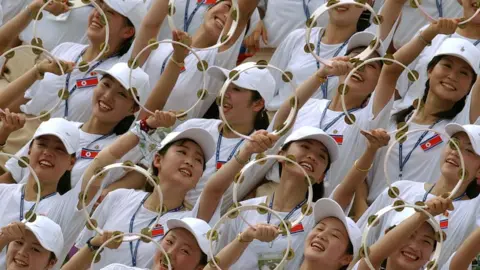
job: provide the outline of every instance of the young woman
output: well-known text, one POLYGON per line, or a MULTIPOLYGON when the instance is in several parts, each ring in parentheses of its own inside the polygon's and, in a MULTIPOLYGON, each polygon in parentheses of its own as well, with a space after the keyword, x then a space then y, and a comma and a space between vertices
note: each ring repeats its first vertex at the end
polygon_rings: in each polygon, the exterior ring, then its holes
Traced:
MULTIPOLYGON (((314 27, 311 32, 310 43, 314 44, 317 55, 325 59, 329 59, 338 56, 343 56, 348 51, 346 46, 349 41, 350 37, 358 31, 364 31, 376 33, 376 26, 372 25, 369 29, 365 30, 366 27, 358 28, 360 24, 359 18, 363 11, 362 8, 352 4, 343 5, 329 11, 329 23, 325 28, 321 27, 314 27)), ((310 53, 306 53, 304 49, 306 45, 305 40, 305 29, 299 29, 290 33, 282 42, 276 50, 270 62, 273 65, 293 73, 293 79, 298 86, 317 71, 323 65, 314 58, 310 53)), ((387 0, 381 13, 384 19, 380 26, 381 32, 381 39, 385 47, 389 46, 391 38, 391 34, 389 34, 395 23, 405 0, 387 0)), ((284 83, 280 74, 275 74, 276 88, 274 100, 266 107, 270 110, 276 111, 279 107, 290 95, 291 91, 289 83, 284 83)), ((315 90, 317 90, 312 96, 319 99, 331 99, 336 88, 340 84, 337 77, 329 77, 327 82, 320 87, 315 90)))
POLYGON ((476 261, 476 266, 478 266, 478 261, 480 250, 478 244, 480 240, 480 228, 477 228, 465 241, 456 252, 452 255, 447 263, 443 266, 442 270, 467 269, 471 270, 473 265, 469 263, 476 261))
MULTIPOLYGON (((154 175, 159 178, 163 196, 163 210, 161 220, 154 227, 152 234, 155 238, 163 237, 168 228, 167 221, 172 218, 197 217, 199 209, 198 202, 192 210, 184 205, 184 199, 187 192, 195 187, 202 174, 205 167, 205 161, 210 159, 213 154, 214 144, 212 137, 206 130, 195 128, 191 128, 180 132, 173 132, 165 136, 154 152, 154 156, 151 169, 154 175)), ((99 226, 106 230, 112 231, 139 232, 143 229, 150 226, 156 221, 160 200, 157 193, 151 185, 147 184, 144 191, 119 189, 109 193, 93 214, 93 218, 97 220, 99 226)), ((136 123, 135 127, 99 153, 96 160, 88 167, 87 172, 91 171, 99 166, 105 166, 120 158, 139 143, 151 144, 146 142, 147 136, 146 132, 161 127, 171 126, 176 119, 173 113, 157 111, 154 116, 136 123)), ((148 267, 152 266, 151 257, 155 250, 155 245, 151 243, 147 244, 140 241, 129 243, 124 243, 115 251, 109 250, 102 253, 102 260, 97 264, 104 266, 116 262, 131 266, 148 267)), ((95 234, 85 229, 76 244, 79 248, 89 244, 89 239, 95 234)), ((210 221, 214 224, 219 217, 219 212, 215 211, 216 205, 210 205, 215 213, 208 216, 202 216, 203 220, 210 221)), ((68 263, 76 269, 82 269, 79 257, 75 256, 68 263)))
MULTIPOLYGON (((480 126, 474 125, 460 125, 451 123, 446 126, 446 131, 449 136, 453 136, 459 143, 461 151, 465 164, 465 168, 468 174, 458 192, 453 195, 453 204, 455 209, 439 216, 437 220, 443 224, 442 228, 448 236, 442 247, 439 263, 440 266, 444 265, 451 255, 476 227, 476 223, 480 214, 478 207, 478 185, 476 180, 480 175, 480 150, 477 145, 480 141, 479 133, 480 126)), ((410 202, 426 201, 433 196, 440 196, 447 192, 449 192, 457 185, 459 180, 460 160, 459 153, 454 147, 446 146, 441 153, 440 162, 440 177, 431 184, 405 180, 395 182, 393 186, 397 187, 400 191, 402 200, 410 202)), ((366 226, 368 218, 382 208, 393 203, 396 199, 392 199, 388 194, 388 189, 385 189, 378 197, 362 216, 358 222, 359 226, 363 228, 366 226)), ((388 228, 388 224, 391 224, 392 215, 386 215, 372 231, 370 240, 375 241, 383 231, 388 228)))
POLYGON ((7 247, 6 266, 2 269, 11 270, 23 269, 36 270, 49 270, 53 268, 57 261, 61 256, 64 245, 62 230, 59 225, 47 217, 43 216, 38 216, 34 222, 29 222, 25 223, 19 222, 14 222, 2 228, 0 235, 0 251, 7 247))
MULTIPOLYGON (((440 131, 450 122, 465 124, 474 123, 480 115, 480 91, 478 86, 472 87, 476 81, 480 63, 480 51, 467 40, 456 38, 450 38, 445 40, 436 52, 428 67, 428 80, 426 84, 421 104, 416 110, 413 104, 406 109, 395 113, 390 120, 388 130, 393 132, 409 120, 408 130, 421 129, 432 129, 440 131)), ((406 179, 413 181, 426 182, 431 183, 440 176, 440 167, 441 147, 448 138, 429 132, 417 132, 408 135, 407 140, 394 147, 388 159, 388 171, 391 181, 406 179)), ((432 24, 418 36, 394 54, 396 59, 407 65, 413 61, 418 55, 437 34, 452 34, 457 27, 457 21, 453 19, 442 19, 438 22, 432 24)), ((383 149, 379 155, 368 181, 369 187, 368 203, 372 202, 382 191, 385 187, 384 161, 387 149, 383 149)), ((403 70, 397 65, 392 65, 386 70, 382 86, 387 91, 393 90, 396 81, 403 70)))
MULTIPOLYGON (((377 269, 383 269, 390 270, 394 269, 417 270, 422 269, 430 261, 437 244, 436 236, 434 228, 427 215, 422 212, 415 212, 412 208, 407 208, 399 213, 392 213, 394 216, 390 227, 379 241, 370 246, 369 253, 370 263, 377 269)), ((427 211, 433 216, 441 215, 449 210, 453 210, 452 200, 440 197, 436 197, 426 201, 427 211)), ((366 270, 370 269, 365 260, 361 259, 353 269, 366 270)))
MULTIPOLYGON (((75 149, 76 155, 76 162, 71 171, 71 187, 76 186, 87 167, 99 152, 114 141, 118 137, 129 129, 134 120, 134 114, 140 109, 128 89, 128 82, 130 70, 126 63, 118 63, 108 70, 98 69, 94 71, 99 74, 100 82, 93 90, 93 94, 91 102, 92 113, 87 122, 83 123, 77 122, 70 122, 79 128, 80 140, 79 148, 75 149)), ((58 68, 55 63, 44 61, 17 80, 11 83, 0 96, 0 99, 7 99, 15 95, 20 84, 32 83, 37 79, 36 75, 37 71, 42 73, 49 72, 58 72, 58 68)), ((20 167, 17 160, 12 158, 6 164, 7 173, 0 178, 0 182, 9 183, 25 183, 28 179, 29 169, 20 167)), ((139 68, 132 71, 132 86, 137 89, 138 97, 141 102, 145 101, 150 89, 148 75, 139 68)), ((134 148, 124 159, 137 163, 142 157, 140 150, 134 148)), ((28 155, 30 144, 29 142, 15 155, 19 157, 28 155)), ((108 185, 118 177, 109 174, 109 180, 105 180, 103 184, 108 185)), ((130 186, 139 188, 142 186, 130 186)), ((119 169, 116 173, 121 173, 119 169)))
MULTIPOLYGON (((172 218, 167 221, 168 231, 160 242, 164 250, 168 253, 172 269, 193 270, 202 270, 207 263, 209 248, 209 243, 206 236, 211 227, 204 221, 200 219, 186 217, 184 218, 172 218)), ((91 246, 82 248, 76 256, 78 265, 74 265, 70 263, 65 265, 61 270, 74 270, 90 266, 94 253, 92 250, 99 247, 108 240, 112 236, 112 232, 107 232, 102 236, 95 236, 90 240, 91 246)), ((162 253, 155 244, 155 255, 150 258, 153 262, 153 265, 147 269, 168 269, 167 262, 162 253)), ((102 268, 104 270, 117 270, 140 269, 135 267, 130 267, 120 263, 114 263, 102 268)), ((112 242, 106 247, 113 250, 118 248, 119 244, 112 242)), ((102 254, 106 252, 109 250, 104 250, 102 254)))

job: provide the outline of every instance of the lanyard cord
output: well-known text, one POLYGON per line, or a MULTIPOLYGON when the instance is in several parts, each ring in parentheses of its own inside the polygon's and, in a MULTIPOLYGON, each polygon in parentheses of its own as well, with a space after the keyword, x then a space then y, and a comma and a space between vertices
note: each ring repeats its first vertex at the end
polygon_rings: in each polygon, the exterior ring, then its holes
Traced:
MULTIPOLYGON (((20 207, 20 211, 19 220, 22 221, 23 221, 24 217, 24 210, 25 192, 25 184, 22 188, 21 195, 20 207)), ((54 192, 40 198, 39 203, 43 200, 51 197, 56 195, 57 193, 58 192, 54 192)), ((30 209, 28 212, 32 211, 36 204, 34 204, 30 209)))
MULTIPOLYGON (((326 115, 326 113, 331 103, 331 101, 329 101, 329 102, 325 108, 324 109, 322 113, 321 120, 320 118, 319 128, 325 130, 323 131, 327 132, 329 128, 330 128, 340 119, 344 116, 345 116, 345 112, 343 112, 338 116, 330 122, 324 127, 322 127, 323 121, 326 115)), ((359 110, 361 108, 354 108, 347 111, 349 113, 359 110)))
MULTIPOLYGON (((186 7, 185 5, 184 23, 184 32, 188 32, 189 27, 195 15, 198 11, 200 7, 204 4, 206 0, 202 0, 201 2, 197 2, 197 4, 195 8, 191 14, 189 16, 189 10, 190 0, 187 0, 186 7)), ((162 72, 163 74, 163 71, 162 72)))
MULTIPOLYGON (((425 202, 428 196, 428 194, 430 194, 433 189, 434 188, 436 184, 433 184, 432 186, 425 194, 422 201, 425 202)), ((463 194, 453 199, 452 201, 458 201, 468 193, 466 192, 463 193, 463 194)))

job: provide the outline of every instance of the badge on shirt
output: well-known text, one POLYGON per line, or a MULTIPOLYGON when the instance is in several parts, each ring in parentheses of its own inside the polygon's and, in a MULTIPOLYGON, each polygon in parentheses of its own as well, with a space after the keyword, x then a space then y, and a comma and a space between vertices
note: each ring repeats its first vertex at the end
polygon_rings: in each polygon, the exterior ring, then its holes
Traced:
POLYGON ((444 213, 445 214, 440 215, 440 220, 439 225, 440 223, 440 228, 443 230, 447 230, 449 225, 449 215, 448 211, 444 213))
MULTIPOLYGON (((204 4, 208 5, 212 5, 216 3, 216 0, 204 0, 205 1, 204 4)), ((203 0, 198 0, 197 1, 198 5, 199 4, 203 2, 203 0)))
POLYGON ((220 168, 227 162, 219 161, 216 163, 216 169, 217 171, 221 169, 220 168))
MULTIPOLYGON (((259 254, 258 259, 258 269, 261 270, 271 270, 276 269, 280 262, 281 262, 284 255, 283 253, 262 253, 264 254, 259 254)), ((285 268, 281 267, 277 269, 284 269, 285 268)))
POLYGON ((83 159, 93 159, 97 156, 100 151, 101 150, 93 150, 85 148, 82 148, 80 157, 83 159))
POLYGON ((83 88, 92 87, 96 86, 99 82, 98 77, 91 77, 87 78, 79 79, 76 81, 76 84, 77 88, 83 88))
POLYGON ((153 226, 152 233, 152 237, 154 237, 163 236, 164 234, 164 229, 162 225, 161 224, 157 224, 157 226, 156 224, 154 228, 153 226))
POLYGON ((343 135, 331 135, 333 134, 329 135, 336 141, 338 145, 342 145, 343 143, 343 135))
POLYGON ((440 135, 437 134, 435 135, 424 142, 421 145, 422 150, 426 152, 427 151, 435 147, 436 146, 440 145, 443 141, 440 135))

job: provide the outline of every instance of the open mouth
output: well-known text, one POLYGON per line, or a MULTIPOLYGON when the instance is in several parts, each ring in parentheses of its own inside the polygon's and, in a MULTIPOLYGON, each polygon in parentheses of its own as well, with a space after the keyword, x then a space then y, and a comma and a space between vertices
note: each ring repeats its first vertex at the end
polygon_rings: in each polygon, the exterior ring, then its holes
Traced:
POLYGON ((180 168, 182 169, 179 169, 179 171, 182 175, 186 177, 190 177, 192 176, 192 172, 189 170, 184 168, 180 168))
POLYGON ((443 82, 441 82, 441 85, 448 90, 452 91, 456 91, 456 89, 453 85, 443 82))
POLYGON ((23 268, 29 267, 29 264, 26 262, 22 260, 15 258, 14 257, 13 261, 16 267, 23 268))
POLYGON ((233 108, 233 106, 227 103, 224 103, 223 106, 223 112, 226 113, 229 111, 233 108))
POLYGON ((452 165, 456 167, 459 167, 459 165, 457 161, 451 158, 448 158, 444 161, 447 163, 452 165))
POLYGON ((53 168, 54 166, 50 161, 44 160, 40 160, 39 163, 40 167, 45 168, 53 168))
POLYGON ((322 252, 326 250, 325 246, 321 243, 317 241, 313 241, 310 246, 311 246, 313 250, 320 252, 322 252))
POLYGON ((420 257, 413 253, 406 251, 402 251, 401 254, 410 261, 416 261, 420 259, 420 257))
POLYGON ((100 101, 99 100, 98 105, 101 111, 105 112, 109 112, 113 110, 113 108, 109 105, 106 103, 102 101, 100 101))
POLYGON ((299 165, 307 171, 310 172, 314 172, 314 168, 313 167, 310 163, 306 162, 300 162, 299 165))
POLYGON ((351 77, 353 81, 362 82, 364 82, 364 79, 359 73, 355 72, 354 73, 351 77))
POLYGON ((216 25, 219 29, 223 29, 225 25, 225 21, 220 18, 221 17, 215 16, 214 19, 216 25))
POLYGON ((96 29, 102 29, 104 26, 98 21, 94 19, 93 19, 89 26, 90 27, 96 29))
POLYGON ((345 12, 349 10, 350 9, 346 6, 338 6, 340 7, 336 7, 335 10, 339 12, 345 12))

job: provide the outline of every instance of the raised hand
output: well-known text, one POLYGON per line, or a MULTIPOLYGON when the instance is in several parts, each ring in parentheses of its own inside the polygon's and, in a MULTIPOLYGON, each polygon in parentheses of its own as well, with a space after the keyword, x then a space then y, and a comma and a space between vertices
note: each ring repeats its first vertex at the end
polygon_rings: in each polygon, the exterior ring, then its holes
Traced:
POLYGON ((340 57, 336 57, 331 59, 331 66, 328 66, 324 65, 316 72, 318 72, 318 76, 322 77, 347 75, 353 68, 353 64, 349 62, 350 57, 342 56, 340 57))
POLYGON ((2 123, 2 126, 1 131, 5 133, 10 134, 24 127, 25 123, 26 120, 25 115, 16 113, 11 113, 9 109, 5 109, 5 111, 1 112, 0 113, 0 119, 2 123))
POLYGON ((246 141, 242 148, 243 153, 249 155, 260 153, 267 151, 269 149, 274 146, 279 137, 276 135, 271 134, 264 130, 258 130, 260 131, 256 131, 251 135, 252 140, 250 140, 246 141))
POLYGON ((248 242, 252 241, 256 239, 262 242, 270 242, 274 240, 278 235, 279 234, 278 227, 268 224, 257 224, 256 226, 250 227, 241 235, 242 239, 243 240, 248 242))
POLYGON ((436 35, 440 34, 449 35, 454 34, 456 30, 460 21, 461 20, 457 18, 453 19, 445 18, 440 18, 439 20, 432 23, 427 29, 430 28, 436 35))
POLYGON ((22 239, 25 237, 26 228, 24 223, 18 222, 14 222, 0 229, 0 238, 6 242, 8 243, 14 241, 22 239))
MULTIPOLYGON (((38 72, 42 75, 47 72, 52 73, 56 75, 62 75, 61 72, 60 68, 57 63, 57 62, 50 59, 45 59, 40 62, 37 65, 38 72)), ((73 69, 75 65, 73 62, 71 62, 59 61, 62 66, 64 73, 70 73, 73 69)))
MULTIPOLYGON (((54 0, 56 1, 52 1, 43 9, 56 16, 57 16, 70 10, 69 4, 68 0, 54 0)), ((31 11, 35 13, 39 11, 41 7, 45 4, 44 0, 34 0, 31 5, 31 11)))
MULTIPOLYGON (((173 44, 174 51, 172 56, 175 61, 180 63, 184 62, 185 58, 189 55, 189 50, 184 47, 180 45, 173 44)), ((188 46, 191 46, 192 42, 192 40, 191 36, 187 33, 186 33, 182 31, 176 30, 172 32, 173 40, 181 43, 188 46)))
POLYGON ((161 127, 170 127, 174 125, 176 121, 176 117, 175 113, 167 111, 158 111, 158 110, 146 120, 147 124, 150 128, 155 129, 161 127))
POLYGON ((251 35, 245 38, 244 43, 245 47, 247 48, 248 52, 254 53, 258 51, 260 48, 260 39, 261 37, 264 43, 264 44, 268 44, 268 34, 265 26, 262 20, 257 23, 255 29, 251 35))
POLYGON ((390 138, 390 136, 385 129, 375 129, 368 132, 361 130, 360 132, 367 140, 367 148, 371 150, 375 150, 375 151, 383 147, 388 145, 390 138))
POLYGON ((426 211, 430 213, 431 215, 436 216, 444 213, 448 210, 452 211, 454 208, 452 200, 448 198, 440 197, 436 197, 426 201, 426 211))
MULTIPOLYGON (((91 244, 98 247, 102 245, 106 242, 113 237, 118 234, 118 232, 104 231, 102 235, 98 235, 94 237, 91 241, 91 244)), ((117 238, 114 240, 109 242, 106 246, 107 248, 115 250, 116 249, 122 244, 121 238, 117 238)))

